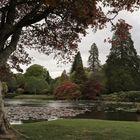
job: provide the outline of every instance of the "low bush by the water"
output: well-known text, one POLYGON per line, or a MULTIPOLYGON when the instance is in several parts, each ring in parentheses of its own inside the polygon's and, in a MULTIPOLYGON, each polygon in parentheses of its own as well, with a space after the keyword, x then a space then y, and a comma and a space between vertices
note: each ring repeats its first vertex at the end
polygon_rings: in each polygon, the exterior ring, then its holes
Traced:
POLYGON ((104 101, 105 100, 112 101, 119 101, 134 102, 140 102, 140 91, 124 91, 126 92, 122 91, 120 92, 115 92, 111 94, 103 96, 104 101))
POLYGON ((137 102, 138 101, 139 103, 140 99, 140 91, 128 91, 126 92, 119 92, 118 96, 120 100, 125 101, 131 102, 135 102, 136 101, 137 102))
POLYGON ((17 94, 23 94, 25 92, 23 88, 17 88, 16 91, 17 94))
POLYGON ((19 95, 19 93, 8 93, 3 97, 8 98, 13 98, 19 95))

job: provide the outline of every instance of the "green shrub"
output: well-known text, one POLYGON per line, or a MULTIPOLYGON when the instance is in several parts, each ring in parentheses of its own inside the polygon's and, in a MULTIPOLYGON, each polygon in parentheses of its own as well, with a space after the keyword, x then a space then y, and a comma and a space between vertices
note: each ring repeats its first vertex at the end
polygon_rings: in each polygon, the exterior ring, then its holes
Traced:
POLYGON ((25 80, 25 78, 23 74, 19 73, 17 73, 16 75, 15 73, 16 80, 17 88, 24 88, 25 80))
POLYGON ((102 95, 102 99, 106 101, 118 101, 119 100, 117 94, 116 96, 116 92, 112 94, 102 95))
POLYGON ((12 79, 11 77, 7 83, 8 87, 9 90, 7 91, 11 92, 15 92, 17 88, 17 82, 15 77, 13 75, 12 79))
POLYGON ((41 94, 48 94, 49 93, 49 89, 43 89, 41 92, 41 94))
POLYGON ((16 91, 16 93, 21 94, 25 93, 24 92, 24 89, 20 88, 19 87, 16 91))
POLYGON ((2 82, 2 91, 3 95, 6 95, 8 92, 8 87, 6 82, 2 82))
POLYGON ((5 96, 5 98, 10 98, 8 99, 13 98, 15 98, 13 97, 20 95, 17 93, 7 93, 5 96))
POLYGON ((48 89, 48 83, 43 79, 32 76, 33 77, 28 77, 30 78, 26 79, 25 84, 25 88, 24 86, 25 92, 32 94, 41 94, 41 93, 45 88, 45 90, 48 89))
POLYGON ((109 101, 117 101, 132 102, 140 102, 140 91, 127 91, 123 92, 125 91, 121 91, 119 92, 115 92, 111 94, 107 95, 104 95, 102 96, 104 100, 109 101))
POLYGON ((119 92, 118 94, 118 98, 122 101, 135 102, 135 101, 138 102, 140 101, 140 91, 129 91, 125 92, 119 92))

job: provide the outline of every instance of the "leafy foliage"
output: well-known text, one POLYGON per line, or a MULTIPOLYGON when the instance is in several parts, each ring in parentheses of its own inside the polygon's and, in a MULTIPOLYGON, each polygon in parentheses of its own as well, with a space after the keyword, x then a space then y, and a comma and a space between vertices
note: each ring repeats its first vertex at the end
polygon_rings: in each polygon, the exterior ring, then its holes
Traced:
POLYGON ((140 91, 127 91, 123 92, 125 91, 121 91, 119 92, 115 92, 111 94, 107 95, 105 95, 104 99, 109 101, 113 101, 128 102, 139 102, 140 100, 140 91))
POLYGON ((95 43, 93 43, 89 52, 90 54, 89 58, 88 59, 89 69, 93 71, 94 72, 99 69, 100 65, 100 62, 98 56, 99 58, 99 54, 98 49, 95 43))
POLYGON ((48 93, 49 91, 49 84, 47 84, 51 82, 51 78, 48 71, 44 68, 42 68, 44 67, 37 64, 33 64, 35 65, 31 65, 26 71, 25 76, 25 87, 24 85, 25 92, 31 93, 34 94, 41 94, 48 93))
POLYGON ((9 91, 10 92, 14 92, 16 90, 17 86, 17 84, 15 76, 12 76, 8 81, 7 83, 9 91))
POLYGON ((126 92, 120 92, 118 93, 118 97, 120 101, 134 102, 139 102, 140 100, 140 91, 128 91, 126 92))
POLYGON ((15 75, 17 87, 18 88, 24 88, 25 80, 24 74, 18 73, 16 74, 15 75))
POLYGON ((23 94, 25 92, 24 88, 17 88, 16 91, 17 94, 23 94))
POLYGON ((56 54, 55 57, 59 57, 60 55, 60 60, 63 60, 64 57, 68 59, 78 47, 78 42, 80 41, 79 34, 85 35, 86 33, 85 29, 87 29, 89 25, 92 25, 95 29, 104 27, 106 22, 107 22, 107 18, 103 12, 102 8, 97 4, 98 2, 94 0, 90 1, 89 0, 83 1, 79 0, 75 1, 55 0, 49 1, 51 0, 23 0, 25 1, 19 0, 1 0, 0 3, 0 42, 3 41, 0 45, 0 54, 1 64, 6 63, 10 55, 10 62, 13 63, 13 67, 21 70, 18 63, 30 63, 31 59, 25 49, 25 47, 37 49, 40 52, 47 54, 54 52, 56 54))
POLYGON ((2 94, 5 95, 8 93, 8 87, 6 82, 2 82, 2 94))
POLYGON ((73 83, 69 81, 66 81, 63 83, 55 89, 54 94, 54 95, 56 99, 60 99, 64 100, 65 99, 69 100, 74 99, 80 99, 81 95, 80 89, 79 86, 74 83, 73 83))
POLYGON ((83 67, 83 64, 80 52, 79 52, 75 55, 74 59, 70 73, 72 73, 78 69, 78 67, 83 67))
POLYGON ((5 66, 4 64, 1 68, 0 66, 0 78, 2 82, 7 82, 14 76, 10 69, 9 65, 7 63, 5 66))
POLYGON ((83 98, 86 99, 95 99, 97 95, 98 96, 99 96, 101 92, 102 88, 102 86, 100 82, 98 81, 93 80, 89 80, 85 83, 83 93, 83 98))
POLYGON ((48 74, 47 70, 43 68, 43 66, 36 64, 31 65, 26 71, 25 76, 25 77, 29 77, 32 76, 45 79, 47 78, 48 74))
POLYGON ((74 59, 74 61, 72 65, 71 72, 71 80, 75 83, 79 85, 81 88, 84 83, 86 79, 86 76, 85 71, 83 67, 83 64, 80 52, 78 52, 74 59))
POLYGON ((60 83, 62 83, 69 80, 69 78, 65 70, 64 70, 61 75, 60 79, 60 83))
POLYGON ((133 42, 131 38, 131 34, 129 32, 130 28, 131 29, 129 25, 127 24, 122 20, 120 20, 118 24, 117 22, 116 28, 114 29, 114 33, 111 43, 112 41, 112 47, 110 51, 110 53, 107 60, 106 70, 107 80, 107 87, 109 91, 110 92, 119 91, 134 90, 138 90, 138 82, 140 79, 140 60, 134 47, 133 42), (122 33, 123 31, 123 35, 122 33))
POLYGON ((41 94, 43 92, 44 94, 44 90, 47 90, 48 88, 48 84, 44 79, 40 79, 36 77, 32 76, 30 77, 26 80, 26 81, 24 89, 25 89, 25 92, 33 94, 41 94))

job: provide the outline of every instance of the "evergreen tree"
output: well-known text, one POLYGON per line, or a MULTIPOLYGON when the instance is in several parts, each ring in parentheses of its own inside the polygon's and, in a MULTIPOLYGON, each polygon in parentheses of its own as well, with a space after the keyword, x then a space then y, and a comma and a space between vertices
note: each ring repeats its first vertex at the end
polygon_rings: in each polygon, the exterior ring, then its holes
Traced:
POLYGON ((43 70, 46 71, 45 77, 46 75, 45 80, 45 82, 46 80, 48 84, 51 84, 52 80, 53 80, 51 76, 50 75, 49 71, 46 69, 43 70))
POLYGON ((64 70, 61 75, 60 79, 60 83, 62 83, 69 80, 69 78, 66 72, 66 70, 64 70))
POLYGON ((83 85, 86 79, 86 76, 85 71, 83 67, 83 64, 80 52, 78 52, 74 59, 74 61, 72 65, 71 72, 71 77, 72 81, 76 83, 77 84, 82 88, 83 85))
POLYGON ((98 60, 99 54, 98 49, 96 44, 94 43, 93 43, 89 52, 90 54, 89 58, 88 59, 89 69, 93 71, 94 72, 99 69, 100 63, 99 58, 98 60))
POLYGON ((83 70, 83 64, 80 52, 78 52, 75 56, 74 60, 72 65, 71 72, 72 73, 78 69, 80 66, 83 70))
POLYGON ((139 71, 140 69, 139 59, 136 51, 134 47, 133 40, 132 42, 130 31, 129 33, 130 28, 131 27, 127 24, 122 20, 117 23, 116 27, 114 30, 114 34, 112 40, 112 45, 109 56, 108 56, 106 68, 107 82, 107 87, 109 91, 110 92, 119 91, 124 90, 122 91, 131 90, 138 90, 138 83, 140 75, 139 71))

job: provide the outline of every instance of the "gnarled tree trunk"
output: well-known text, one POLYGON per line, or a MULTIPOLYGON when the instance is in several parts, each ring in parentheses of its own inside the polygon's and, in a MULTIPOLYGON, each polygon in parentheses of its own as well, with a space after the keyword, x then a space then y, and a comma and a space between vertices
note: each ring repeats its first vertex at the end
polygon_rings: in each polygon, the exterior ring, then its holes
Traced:
POLYGON ((10 128, 10 126, 7 120, 5 113, 4 107, 4 103, 2 97, 2 84, 0 81, 0 135, 3 134, 7 134, 10 128))
MULTIPOLYGON (((16 30, 13 34, 11 38, 10 43, 7 47, 7 44, 5 47, 6 42, 3 42, 1 36, 0 37, 0 135, 9 134, 10 131, 11 133, 10 128, 11 128, 9 123, 6 117, 4 106, 4 104, 2 96, 2 85, 1 81, 3 78, 4 76, 5 78, 5 73, 1 72, 1 69, 1 68, 5 67, 6 64, 10 55, 16 50, 16 47, 21 33, 21 29, 17 29, 19 30, 16 30)), ((2 71, 6 71, 4 70, 2 70, 2 71)), ((1 136, 0 138, 1 140, 1 136)))

